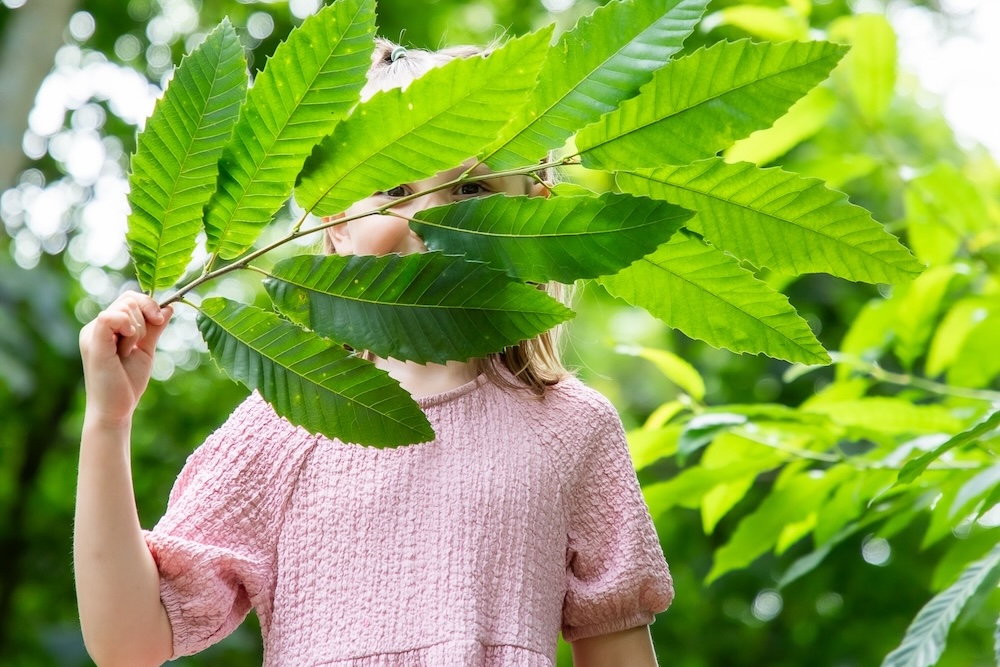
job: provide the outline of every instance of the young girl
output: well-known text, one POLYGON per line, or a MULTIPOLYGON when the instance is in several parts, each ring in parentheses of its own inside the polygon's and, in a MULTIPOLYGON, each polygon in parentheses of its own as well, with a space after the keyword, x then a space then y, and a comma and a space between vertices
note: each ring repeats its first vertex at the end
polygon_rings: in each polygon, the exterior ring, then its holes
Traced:
MULTIPOLYGON (((552 667, 559 631, 572 645, 577 666, 656 666, 647 626, 674 596, 669 572, 634 473, 618 415, 608 401, 563 371, 551 336, 543 336, 488 359, 423 365, 391 359, 374 359, 416 398, 433 425, 435 441, 386 451, 333 441, 290 425, 255 393, 189 458, 174 487, 165 516, 151 532, 139 528, 128 453, 131 416, 148 381, 155 346, 172 313, 142 294, 126 293, 80 332, 88 398, 81 447, 75 538, 75 562, 81 621, 87 646, 98 665, 159 665, 169 658, 198 652, 229 634, 253 606, 261 621, 266 665, 445 666, 552 667)), ((331 227, 327 247, 338 254, 414 253, 427 250, 402 217, 383 214, 331 227)), ((404 84, 436 65, 473 51, 423 52, 379 41, 364 95, 404 84)), ((433 192, 399 205, 395 212, 409 218, 420 209, 490 193, 547 195, 545 187, 518 175, 433 192)), ((375 194, 344 212, 348 215, 444 184, 475 163, 471 162, 431 178, 375 194)))

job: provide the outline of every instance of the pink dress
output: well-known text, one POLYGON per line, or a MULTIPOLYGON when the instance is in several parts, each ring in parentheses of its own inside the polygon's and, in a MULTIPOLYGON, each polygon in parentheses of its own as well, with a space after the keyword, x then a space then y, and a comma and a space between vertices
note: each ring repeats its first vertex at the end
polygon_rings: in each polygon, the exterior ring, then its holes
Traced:
POLYGON ((542 400, 525 391, 500 388, 482 377, 452 391, 418 400, 438 434, 433 442, 384 451, 329 440, 288 424, 254 393, 189 459, 173 489, 166 514, 145 537, 161 573, 161 596, 173 628, 175 657, 197 652, 230 634, 253 606, 262 624, 265 666, 329 666, 552 667, 560 630, 568 641, 648 624, 673 598, 671 577, 633 469, 618 414, 605 398, 573 378, 560 381, 542 400))

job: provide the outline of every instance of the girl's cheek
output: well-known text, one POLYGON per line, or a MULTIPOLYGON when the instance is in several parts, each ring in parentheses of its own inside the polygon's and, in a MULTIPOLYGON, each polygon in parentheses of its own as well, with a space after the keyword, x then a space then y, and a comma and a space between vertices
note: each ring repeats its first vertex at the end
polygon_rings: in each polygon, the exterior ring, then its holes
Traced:
POLYGON ((402 245, 409 239, 411 232, 407 221, 389 216, 374 217, 361 221, 353 235, 355 242, 355 250, 357 254, 382 255, 400 250, 402 245))

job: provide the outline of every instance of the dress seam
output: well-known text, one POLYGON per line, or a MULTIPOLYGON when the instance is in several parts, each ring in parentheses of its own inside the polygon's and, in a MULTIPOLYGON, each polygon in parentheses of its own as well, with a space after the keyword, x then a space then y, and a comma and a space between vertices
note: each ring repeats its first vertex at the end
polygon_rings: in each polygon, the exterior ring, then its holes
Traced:
POLYGON ((314 663, 311 667, 322 667, 326 665, 334 665, 346 661, 353 661, 388 656, 399 655, 416 651, 422 651, 442 645, 454 643, 474 643, 487 648, 501 648, 508 647, 526 651, 538 655, 554 665, 551 657, 533 648, 512 643, 485 643, 475 639, 453 638, 439 641, 428 644, 405 649, 381 651, 350 656, 314 663))

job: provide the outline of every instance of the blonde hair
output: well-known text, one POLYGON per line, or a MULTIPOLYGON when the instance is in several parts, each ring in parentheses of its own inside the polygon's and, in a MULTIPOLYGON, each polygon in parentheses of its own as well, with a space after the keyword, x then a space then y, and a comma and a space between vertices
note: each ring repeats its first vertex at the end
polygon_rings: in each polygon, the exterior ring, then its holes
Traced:
MULTIPOLYGON (((543 396, 547 388, 571 374, 562 364, 560 343, 564 326, 559 325, 533 338, 526 340, 486 357, 471 360, 474 370, 495 384, 512 388, 528 388, 536 395, 543 396), (507 370, 518 382, 513 384, 503 370, 507 370)), ((384 38, 377 38, 370 68, 367 75, 368 81, 361 93, 362 100, 367 100, 380 91, 402 88, 434 67, 441 66, 454 59, 488 55, 497 45, 492 44, 484 48, 473 46, 457 46, 434 51, 419 49, 407 49, 393 60, 393 51, 404 48, 384 38)), ((568 306, 574 288, 558 283, 549 283, 537 287, 568 306)), ((333 253, 333 248, 329 236, 325 234, 324 247, 327 253, 333 253)), ((554 174, 544 172, 541 177, 550 182, 554 174)), ((373 355, 363 353, 367 358, 373 355)))

